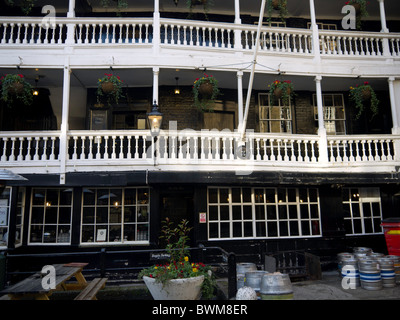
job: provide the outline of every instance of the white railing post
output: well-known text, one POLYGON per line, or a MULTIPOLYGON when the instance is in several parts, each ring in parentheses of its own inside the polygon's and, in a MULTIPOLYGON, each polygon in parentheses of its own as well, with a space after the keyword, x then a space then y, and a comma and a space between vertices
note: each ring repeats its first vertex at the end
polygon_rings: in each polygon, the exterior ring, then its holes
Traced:
POLYGON ((310 8, 311 21, 312 37, 312 45, 311 52, 314 56, 314 62, 319 63, 321 58, 320 55, 319 33, 318 28, 316 21, 315 9, 314 0, 309 0, 310 8))

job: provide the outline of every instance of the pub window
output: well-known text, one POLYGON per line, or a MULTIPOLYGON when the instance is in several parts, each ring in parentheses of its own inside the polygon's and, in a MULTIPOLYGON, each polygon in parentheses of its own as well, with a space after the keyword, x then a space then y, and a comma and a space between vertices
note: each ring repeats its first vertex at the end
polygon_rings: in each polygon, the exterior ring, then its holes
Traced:
POLYGON ((382 233, 381 223, 382 217, 380 190, 379 188, 343 188, 343 202, 344 216, 345 230, 347 235, 370 234, 382 233))
POLYGON ((148 243, 149 239, 149 188, 85 188, 83 191, 81 241, 82 244, 127 243, 137 243, 143 242, 148 243))
POLYGON ((21 246, 22 244, 23 225, 25 210, 25 203, 26 189, 21 187, 20 187, 18 191, 17 209, 16 216, 16 224, 15 243, 15 247, 21 246))
POLYGON ((209 239, 230 239, 253 238, 277 238, 321 236, 320 224, 320 213, 318 189, 312 188, 301 189, 295 188, 248 188, 234 187, 216 188, 208 188, 208 233, 209 239))
POLYGON ((3 249, 7 248, 8 243, 9 219, 10 206, 11 194, 11 188, 7 187, 2 190, 4 191, 0 194, 0 248, 3 249))
POLYGON ((270 94, 260 93, 259 96, 259 114, 260 132, 287 133, 292 133, 292 115, 291 106, 283 105, 281 99, 274 101, 274 105, 271 105, 269 95, 270 94))
POLYGON ((29 230, 29 244, 70 244, 71 238, 72 204, 72 188, 65 189, 49 188, 50 189, 38 188, 33 188, 32 193, 29 230))
MULTIPOLYGON (((322 97, 323 105, 323 109, 324 123, 327 133, 331 135, 342 135, 346 134, 345 121, 346 123, 345 112, 345 108, 343 96, 342 94, 323 94, 322 97)), ((315 120, 318 121, 318 116, 317 99, 316 94, 313 94, 313 98, 314 114, 315 120)))

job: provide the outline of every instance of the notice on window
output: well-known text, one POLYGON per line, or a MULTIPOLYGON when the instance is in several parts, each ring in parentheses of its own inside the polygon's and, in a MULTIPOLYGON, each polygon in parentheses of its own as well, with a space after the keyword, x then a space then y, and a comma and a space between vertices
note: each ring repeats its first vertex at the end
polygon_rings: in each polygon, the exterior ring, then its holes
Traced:
POLYGON ((105 242, 106 240, 107 229, 98 229, 97 232, 97 240, 95 241, 100 242, 105 242))

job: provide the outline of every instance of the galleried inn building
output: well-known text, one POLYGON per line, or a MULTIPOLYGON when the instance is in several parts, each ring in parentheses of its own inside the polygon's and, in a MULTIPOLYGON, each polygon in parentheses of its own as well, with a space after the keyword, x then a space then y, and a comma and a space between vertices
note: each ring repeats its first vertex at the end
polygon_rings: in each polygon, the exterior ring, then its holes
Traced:
MULTIPOLYGON (((400 217, 400 4, 398 0, 370 0, 366 8, 368 15, 354 7, 344 9, 346 1, 318 0, 280 1, 286 5, 277 8, 268 0, 260 20, 260 1, 132 0, 111 1, 107 7, 101 0, 35 0, 30 8, 0 0, 0 74, 3 94, 0 103, 0 167, 27 179, 2 181, 0 204, 0 250, 9 256, 16 255, 124 250, 144 250, 160 247, 159 237, 163 219, 169 216, 174 222, 186 218, 192 227, 191 246, 219 247, 251 259, 284 250, 304 250, 320 257, 323 267, 334 260, 337 254, 356 246, 367 246, 378 252, 387 252, 381 225, 383 218, 400 217), (5 95, 7 74, 28 82, 24 89, 9 86, 5 95), (211 96, 198 85, 207 79, 214 87, 211 96), (148 119, 153 111, 162 114, 161 127, 148 119), (275 85, 291 87, 282 95, 273 89, 275 85), (100 85, 113 79, 115 86, 108 91, 100 85)), ((122 257, 120 263, 131 264, 122 257)))

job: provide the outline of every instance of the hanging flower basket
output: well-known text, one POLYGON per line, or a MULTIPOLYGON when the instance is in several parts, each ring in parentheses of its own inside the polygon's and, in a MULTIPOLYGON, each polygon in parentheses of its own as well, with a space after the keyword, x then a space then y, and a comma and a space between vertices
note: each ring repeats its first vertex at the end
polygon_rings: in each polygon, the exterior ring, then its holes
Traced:
POLYGON ((29 105, 33 102, 32 86, 27 82, 22 74, 8 74, 0 78, 1 90, 1 94, 0 99, 9 107, 13 106, 17 102, 23 103, 25 105, 29 105))
POLYGON ((276 80, 276 81, 269 85, 270 89, 269 94, 270 92, 270 103, 273 104, 274 100, 278 100, 281 99, 282 103, 285 105, 289 105, 290 101, 291 98, 295 95, 293 86, 291 81, 287 80, 283 81, 276 80))
POLYGON ((361 22, 362 18, 364 18, 368 16, 367 6, 368 2, 365 0, 350 0, 345 3, 345 5, 352 5, 354 8, 356 12, 356 26, 358 30, 361 30, 361 22))
POLYGON ((194 102, 195 106, 202 111, 211 110, 216 98, 220 93, 218 86, 218 81, 211 75, 204 74, 203 78, 197 78, 194 82, 193 86, 194 102))
POLYGON ((357 120, 365 110, 366 105, 370 104, 370 109, 372 113, 372 118, 377 114, 379 110, 378 105, 379 105, 379 101, 377 98, 376 94, 370 85, 367 81, 362 85, 358 85, 354 87, 350 87, 349 95, 350 99, 355 105, 358 110, 358 114, 355 116, 357 120))
POLYGON ((123 97, 122 92, 122 85, 123 81, 117 76, 110 74, 104 74, 106 75, 102 78, 98 80, 97 99, 99 104, 104 97, 105 101, 109 106, 113 103, 119 104, 119 99, 123 97))
POLYGON ((287 5, 287 0, 267 0, 266 6, 267 5, 268 18, 268 22, 270 22, 272 17, 272 13, 275 9, 275 11, 279 11, 279 18, 280 16, 282 22, 285 22, 285 20, 288 14, 287 5))

